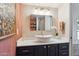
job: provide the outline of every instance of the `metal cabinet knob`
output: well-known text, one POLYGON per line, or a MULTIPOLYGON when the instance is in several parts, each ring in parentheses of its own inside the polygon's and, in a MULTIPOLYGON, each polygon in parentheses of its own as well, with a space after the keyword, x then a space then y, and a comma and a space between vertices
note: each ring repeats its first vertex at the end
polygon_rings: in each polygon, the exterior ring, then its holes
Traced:
POLYGON ((46 46, 43 47, 46 48, 46 46))
POLYGON ((49 49, 51 46, 48 46, 49 49))

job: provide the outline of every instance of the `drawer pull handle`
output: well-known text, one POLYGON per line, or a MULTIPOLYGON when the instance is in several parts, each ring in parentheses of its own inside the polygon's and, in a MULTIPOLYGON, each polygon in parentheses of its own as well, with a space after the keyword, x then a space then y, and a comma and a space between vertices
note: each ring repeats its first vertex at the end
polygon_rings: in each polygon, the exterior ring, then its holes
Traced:
POLYGON ((64 55, 68 53, 62 53, 64 55))
POLYGON ((67 48, 67 46, 63 46, 62 48, 67 48))
POLYGON ((21 52, 29 52, 29 50, 24 50, 21 52))

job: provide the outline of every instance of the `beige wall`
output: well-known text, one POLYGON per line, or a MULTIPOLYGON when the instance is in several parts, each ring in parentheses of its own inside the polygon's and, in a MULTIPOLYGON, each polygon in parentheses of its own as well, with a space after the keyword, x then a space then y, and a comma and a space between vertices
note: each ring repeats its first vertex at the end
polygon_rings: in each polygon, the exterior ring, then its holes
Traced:
MULTIPOLYGON (((24 5, 24 13, 23 26, 23 37, 32 36, 37 35, 35 34, 40 34, 42 32, 38 31, 30 31, 30 29, 29 25, 30 27, 29 22, 29 17, 32 13, 33 8, 38 7, 36 6, 32 6, 24 5)), ((56 21, 58 18, 58 9, 56 8, 49 8, 51 11, 53 17, 55 21, 54 22, 54 23, 57 27, 57 21, 56 21)), ((47 31, 43 32, 46 34, 50 34, 52 32, 45 32, 47 31)), ((44 8, 45 8, 45 7, 44 6, 44 8)))
POLYGON ((67 3, 63 3, 61 7, 59 8, 58 9, 58 19, 64 21, 65 23, 65 34, 63 36, 64 38, 69 39, 70 33, 70 13, 69 15, 70 11, 70 4, 67 3))

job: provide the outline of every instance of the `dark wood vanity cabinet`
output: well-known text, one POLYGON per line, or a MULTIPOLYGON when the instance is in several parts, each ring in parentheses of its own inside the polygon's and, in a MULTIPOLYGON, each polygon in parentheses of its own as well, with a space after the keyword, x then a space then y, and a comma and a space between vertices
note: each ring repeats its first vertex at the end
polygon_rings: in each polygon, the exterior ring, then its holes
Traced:
POLYGON ((16 52, 16 56, 47 56, 47 46, 45 45, 39 45, 37 46, 29 46, 21 47, 17 47, 16 52))
POLYGON ((17 47, 16 51, 16 55, 19 56, 69 56, 69 43, 62 43, 60 44, 54 44, 44 45, 30 46, 21 47, 17 47))

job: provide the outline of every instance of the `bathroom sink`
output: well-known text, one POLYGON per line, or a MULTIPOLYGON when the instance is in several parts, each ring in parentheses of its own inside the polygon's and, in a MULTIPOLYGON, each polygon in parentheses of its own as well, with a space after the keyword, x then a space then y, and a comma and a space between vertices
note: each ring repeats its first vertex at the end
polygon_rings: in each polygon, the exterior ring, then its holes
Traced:
POLYGON ((48 39, 52 37, 52 35, 37 35, 34 37, 41 39, 48 39))
POLYGON ((35 36, 38 40, 40 42, 48 42, 51 37, 52 39, 52 35, 35 35, 35 36))

